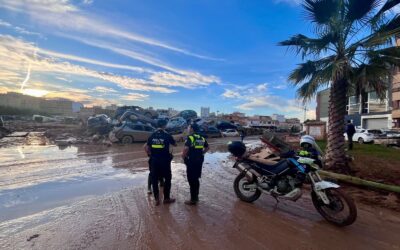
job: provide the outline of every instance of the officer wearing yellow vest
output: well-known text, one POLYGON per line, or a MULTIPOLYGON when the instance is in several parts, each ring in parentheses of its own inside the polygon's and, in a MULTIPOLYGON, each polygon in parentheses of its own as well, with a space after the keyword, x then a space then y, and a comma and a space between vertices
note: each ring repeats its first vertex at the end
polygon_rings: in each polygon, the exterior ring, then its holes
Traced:
POLYGON ((190 126, 190 134, 187 139, 182 153, 182 157, 187 168, 187 178, 189 183, 191 199, 184 202, 188 205, 196 205, 198 201, 199 189, 200 185, 199 178, 201 177, 202 167, 204 160, 204 154, 208 151, 209 147, 207 142, 204 137, 198 134, 199 130, 199 126, 195 123, 190 126))
POLYGON ((167 122, 166 120, 158 120, 157 125, 158 129, 150 136, 145 146, 145 152, 149 155, 150 159, 149 161, 150 165, 150 172, 152 183, 153 192, 155 199, 155 204, 157 207, 160 203, 158 182, 162 177, 165 180, 163 189, 164 193, 164 197, 163 204, 176 202, 174 201, 176 200, 170 197, 171 181, 172 177, 171 170, 171 162, 173 157, 169 149, 170 145, 176 146, 176 143, 172 136, 165 131, 165 129, 167 122))

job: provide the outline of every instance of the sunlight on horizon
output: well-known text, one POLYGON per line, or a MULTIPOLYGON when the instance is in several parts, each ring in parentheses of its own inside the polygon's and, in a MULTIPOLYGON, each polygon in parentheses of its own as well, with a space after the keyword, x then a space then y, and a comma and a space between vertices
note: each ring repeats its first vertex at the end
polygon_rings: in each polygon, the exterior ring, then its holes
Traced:
POLYGON ((49 91, 38 89, 25 89, 21 90, 21 92, 22 94, 36 97, 43 97, 49 93, 49 91))

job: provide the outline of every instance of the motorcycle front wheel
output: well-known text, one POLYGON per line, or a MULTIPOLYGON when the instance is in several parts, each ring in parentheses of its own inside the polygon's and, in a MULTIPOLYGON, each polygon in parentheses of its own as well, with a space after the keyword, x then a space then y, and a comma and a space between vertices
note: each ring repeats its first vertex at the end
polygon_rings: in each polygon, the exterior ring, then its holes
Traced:
POLYGON ((258 199, 260 197, 261 193, 260 189, 254 188, 249 188, 248 186, 254 184, 252 185, 256 184, 255 181, 251 182, 248 181, 244 172, 242 172, 235 178, 234 183, 234 190, 236 194, 239 199, 246 202, 251 203, 258 199))
POLYGON ((330 188, 325 190, 325 192, 331 204, 326 205, 317 195, 313 190, 312 195, 312 201, 317 211, 329 222, 337 226, 341 227, 351 225, 356 220, 357 216, 357 209, 353 200, 353 199, 339 189, 330 188))

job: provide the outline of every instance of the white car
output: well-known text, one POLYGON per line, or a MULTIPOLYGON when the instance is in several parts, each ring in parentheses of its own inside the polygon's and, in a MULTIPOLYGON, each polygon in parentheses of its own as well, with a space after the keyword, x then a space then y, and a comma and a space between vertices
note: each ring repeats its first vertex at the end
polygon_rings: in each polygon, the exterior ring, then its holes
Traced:
POLYGON ((222 135, 225 137, 230 137, 239 136, 239 134, 236 130, 232 129, 228 129, 224 131, 223 130, 222 135))
MULTIPOLYGON (((360 144, 373 142, 375 138, 374 131, 376 131, 376 130, 360 129, 356 129, 356 133, 353 136, 353 141, 360 143, 360 144)), ((347 135, 346 133, 344 134, 346 142, 348 140, 347 135)))

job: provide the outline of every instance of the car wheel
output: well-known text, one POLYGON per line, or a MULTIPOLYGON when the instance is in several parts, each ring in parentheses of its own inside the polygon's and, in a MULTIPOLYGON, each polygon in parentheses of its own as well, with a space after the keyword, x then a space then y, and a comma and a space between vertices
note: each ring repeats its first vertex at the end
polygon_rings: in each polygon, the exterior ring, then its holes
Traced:
POLYGON ((358 137, 358 143, 360 144, 364 144, 364 140, 361 136, 359 139, 358 137))
POLYGON ((123 136, 121 140, 122 143, 125 144, 129 144, 133 143, 134 140, 133 139, 131 136, 125 135, 127 136, 123 136))

